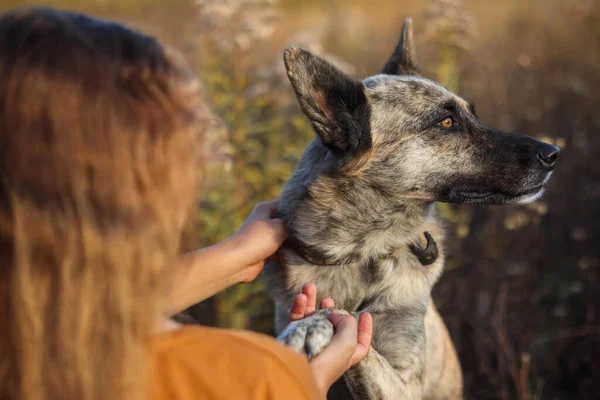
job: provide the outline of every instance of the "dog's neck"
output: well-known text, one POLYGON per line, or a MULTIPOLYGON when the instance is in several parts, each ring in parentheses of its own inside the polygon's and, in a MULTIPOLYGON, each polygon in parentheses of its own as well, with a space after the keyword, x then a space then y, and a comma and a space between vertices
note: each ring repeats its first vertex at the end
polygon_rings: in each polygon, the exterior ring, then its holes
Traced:
POLYGON ((433 262, 437 256, 437 252, 432 252, 435 248, 435 242, 423 229, 426 220, 434 214, 433 204, 403 199, 395 202, 383 201, 368 209, 356 207, 357 202, 350 198, 345 201, 328 204, 311 199, 306 199, 295 209, 291 209, 283 217, 290 230, 290 236, 285 245, 312 265, 337 265, 351 263, 363 259, 387 257, 396 252, 407 249, 414 253, 424 265, 433 262), (427 241, 427 245, 421 246, 423 236, 427 241))
MULTIPOLYGON (((308 264, 319 266, 333 266, 338 264, 332 263, 321 253, 312 249, 293 237, 288 237, 283 246, 285 248, 291 249, 293 251, 308 264)), ((421 263, 424 266, 434 263, 438 257, 438 248, 435 240, 428 231, 424 231, 423 235, 426 241, 425 245, 422 245, 420 238, 416 238, 414 242, 408 246, 410 250, 421 263)), ((388 257, 391 255, 386 255, 383 257, 388 257)))

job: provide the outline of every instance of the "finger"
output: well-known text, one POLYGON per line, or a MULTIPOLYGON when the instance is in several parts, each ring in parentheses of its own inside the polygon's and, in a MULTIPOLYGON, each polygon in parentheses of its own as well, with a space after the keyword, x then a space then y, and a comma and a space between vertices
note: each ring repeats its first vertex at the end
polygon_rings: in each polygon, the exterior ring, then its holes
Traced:
POLYGON ((332 323, 336 329, 336 335, 338 331, 347 329, 351 326, 357 327, 358 321, 352 315, 344 314, 334 311, 330 313, 329 318, 332 323))
POLYGON ((335 303, 334 300, 328 297, 324 298, 323 298, 320 303, 320 307, 321 309, 335 307, 335 303))
POLYGON ((278 200, 272 200, 274 201, 264 202, 258 203, 253 212, 253 216, 263 219, 268 219, 274 217, 277 213, 277 206, 278 200))
POLYGON ((302 319, 304 318, 307 301, 305 294, 300 294, 295 297, 289 316, 289 322, 291 322, 302 319))
POLYGON ((278 203, 279 203, 278 199, 266 203, 268 204, 270 209, 270 213, 269 217, 271 218, 275 218, 277 217, 279 213, 278 208, 278 203))
POLYGON ((371 314, 367 312, 360 313, 358 324, 358 328, 357 343, 364 347, 369 348, 371 344, 372 334, 373 322, 371 314))
POLYGON ((313 366, 315 371, 319 371, 318 377, 328 383, 327 387, 341 376, 350 366, 349 362, 355 350, 357 335, 357 322, 355 318, 349 315, 341 315, 337 313, 331 313, 329 318, 336 328, 335 333, 326 349, 312 361, 313 366))
MULTIPOLYGON (((356 349, 358 329, 357 331, 358 320, 350 315, 343 315, 334 312, 330 314, 330 320, 333 324, 335 328, 335 333, 331 340, 329 347, 339 354, 339 357, 343 359, 347 362, 349 362, 356 349)), ((346 364, 346 368, 350 365, 346 364)))
POLYGON ((252 281, 256 279, 262 270, 264 266, 264 261, 260 261, 258 262, 248 266, 243 272, 243 276, 242 281, 247 283, 252 281))
POLYGON ((278 251, 272 255, 266 258, 268 259, 264 260, 267 262, 273 262, 280 261, 284 259, 284 255, 282 252, 278 251))
POLYGON ((271 214, 271 207, 267 204, 269 203, 258 203, 251 214, 251 217, 255 219, 265 219, 265 220, 269 218, 271 214))
POLYGON ((271 228, 273 237, 276 242, 280 245, 287 239, 288 235, 287 229, 283 221, 278 218, 270 219, 268 222, 271 228))
POLYGON ((366 312, 360 314, 358 323, 357 344, 355 351, 351 359, 351 365, 354 365, 366 357, 370 348, 372 339, 372 317, 370 313, 366 312))
POLYGON ((305 315, 309 315, 315 312, 316 308, 316 299, 317 289, 315 284, 311 283, 307 283, 302 287, 302 292, 307 298, 307 304, 305 312, 305 315))

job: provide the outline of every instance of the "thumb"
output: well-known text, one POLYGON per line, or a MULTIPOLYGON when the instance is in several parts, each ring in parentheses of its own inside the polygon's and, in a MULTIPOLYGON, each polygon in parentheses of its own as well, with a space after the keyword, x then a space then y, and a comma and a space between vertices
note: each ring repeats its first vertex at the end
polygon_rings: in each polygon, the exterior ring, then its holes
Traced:
POLYGON ((341 325, 344 318, 345 317, 349 315, 343 315, 335 311, 333 311, 332 313, 331 311, 329 318, 332 323, 336 328, 341 325))
POLYGON ((358 329, 357 328, 358 322, 352 315, 343 315, 333 311, 330 315, 330 320, 334 326, 335 330, 335 334, 332 338, 330 346, 334 346, 340 353, 341 357, 346 351, 350 352, 349 359, 355 349, 357 342, 358 329))
POLYGON ((360 361, 367 356, 371 345, 372 337, 372 329, 373 323, 371 314, 367 312, 362 312, 360 316, 358 323, 357 344, 355 351, 350 361, 350 365, 355 365, 360 361))
POLYGON ((274 219, 267 220, 272 230, 273 237, 279 242, 282 243, 284 242, 288 235, 288 233, 285 225, 283 221, 284 220, 282 220, 278 218, 274 218, 274 219))

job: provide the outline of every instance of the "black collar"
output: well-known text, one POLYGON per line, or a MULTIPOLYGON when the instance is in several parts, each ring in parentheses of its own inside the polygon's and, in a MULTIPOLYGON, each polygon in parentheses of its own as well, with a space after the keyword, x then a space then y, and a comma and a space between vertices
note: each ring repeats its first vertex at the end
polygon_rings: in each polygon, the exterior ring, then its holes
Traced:
MULTIPOLYGON (((295 238, 289 237, 284 243, 283 248, 288 248, 292 250, 302 259, 308 263, 319 266, 333 266, 345 263, 353 262, 357 261, 355 257, 352 257, 346 260, 332 262, 323 254, 307 246, 303 243, 295 238)), ((439 255, 437 244, 429 232, 425 231, 424 234, 427 242, 424 249, 419 238, 413 244, 409 245, 409 249, 417 258, 423 266, 431 265, 436 261, 439 255)))
POLYGON ((334 266, 340 264, 339 261, 334 263, 330 262, 326 256, 320 252, 313 249, 307 246, 302 242, 290 236, 284 243, 282 247, 284 248, 288 248, 295 252, 297 256, 306 262, 313 265, 322 266, 334 266))

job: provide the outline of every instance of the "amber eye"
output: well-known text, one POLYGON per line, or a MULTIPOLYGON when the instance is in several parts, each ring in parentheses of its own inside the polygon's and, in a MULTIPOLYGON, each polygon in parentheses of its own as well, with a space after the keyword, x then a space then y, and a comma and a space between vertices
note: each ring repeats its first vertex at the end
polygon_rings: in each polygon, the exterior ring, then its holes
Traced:
POLYGON ((445 128, 450 128, 454 126, 455 124, 454 120, 450 117, 445 117, 441 122, 440 120, 439 125, 445 128))

